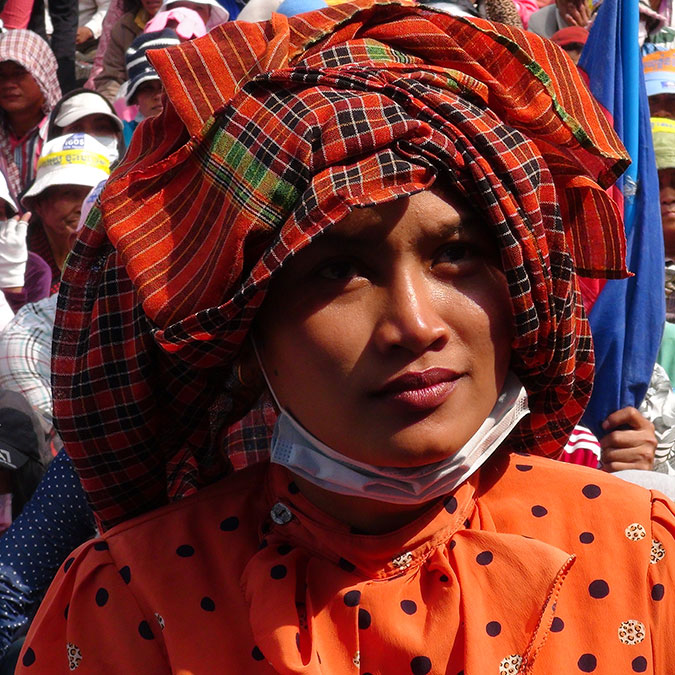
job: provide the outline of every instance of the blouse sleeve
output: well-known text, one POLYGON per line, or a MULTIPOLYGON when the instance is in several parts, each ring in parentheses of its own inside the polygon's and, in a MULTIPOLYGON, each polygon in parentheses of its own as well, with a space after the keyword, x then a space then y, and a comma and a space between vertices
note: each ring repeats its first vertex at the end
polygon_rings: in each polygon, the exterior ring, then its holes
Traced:
POLYGON ((142 672, 159 674, 170 671, 161 637, 161 617, 145 617, 129 587, 130 573, 128 566, 117 570, 104 539, 95 539, 83 545, 70 556, 60 568, 35 617, 23 647, 16 670, 16 674, 47 673, 55 675, 77 671, 77 675, 95 675, 122 674, 142 672))
POLYGON ((653 672, 665 675, 675 674, 675 664, 673 660, 673 644, 675 644, 675 522, 674 503, 656 492, 652 504, 652 540, 648 573, 649 595, 648 601, 650 606, 652 643, 654 663, 653 672))

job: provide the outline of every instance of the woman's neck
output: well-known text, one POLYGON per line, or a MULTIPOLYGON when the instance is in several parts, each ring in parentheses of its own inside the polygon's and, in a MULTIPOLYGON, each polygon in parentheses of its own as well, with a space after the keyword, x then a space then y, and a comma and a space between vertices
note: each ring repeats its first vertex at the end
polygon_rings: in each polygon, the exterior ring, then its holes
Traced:
POLYGON ((59 269, 63 269, 66 259, 72 248, 73 243, 73 237, 69 235, 68 237, 59 236, 51 230, 45 227, 43 227, 46 236, 56 265, 59 269))
POLYGON ((343 495, 328 491, 313 484, 297 475, 293 474, 295 482, 305 497, 328 515, 349 525, 360 532, 367 534, 382 534, 396 530, 412 522, 424 513, 429 507, 429 502, 411 505, 393 504, 370 499, 343 495))

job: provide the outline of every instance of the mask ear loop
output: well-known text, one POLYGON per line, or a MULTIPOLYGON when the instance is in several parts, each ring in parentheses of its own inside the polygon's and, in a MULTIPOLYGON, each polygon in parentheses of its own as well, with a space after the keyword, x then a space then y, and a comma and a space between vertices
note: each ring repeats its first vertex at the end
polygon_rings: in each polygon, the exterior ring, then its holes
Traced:
POLYGON ((256 358, 258 364, 270 393, 279 411, 283 411, 285 410, 278 399, 272 386, 262 362, 262 360, 257 347, 255 339, 251 335, 250 338, 256 358))

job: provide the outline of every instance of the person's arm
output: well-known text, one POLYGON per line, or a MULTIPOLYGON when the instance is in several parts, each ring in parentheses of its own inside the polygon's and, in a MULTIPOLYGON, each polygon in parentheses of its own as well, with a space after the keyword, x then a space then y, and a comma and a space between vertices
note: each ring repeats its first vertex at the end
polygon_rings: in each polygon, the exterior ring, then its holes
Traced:
POLYGON ((94 82, 96 91, 101 94, 111 102, 114 102, 116 95, 121 85, 126 80, 125 51, 123 41, 123 36, 124 28, 121 23, 121 18, 111 31, 110 38, 103 60, 102 72, 95 78, 94 82))
POLYGON ((94 517, 68 456, 61 450, 52 462, 34 494, 12 525, 0 539, 0 655, 4 654, 16 633, 27 625, 35 605, 42 597, 61 564, 72 550, 95 535, 94 517))
POLYGON ((81 27, 89 29, 93 38, 98 39, 100 38, 102 31, 103 20, 108 10, 110 0, 94 0, 97 9, 93 16, 81 27))

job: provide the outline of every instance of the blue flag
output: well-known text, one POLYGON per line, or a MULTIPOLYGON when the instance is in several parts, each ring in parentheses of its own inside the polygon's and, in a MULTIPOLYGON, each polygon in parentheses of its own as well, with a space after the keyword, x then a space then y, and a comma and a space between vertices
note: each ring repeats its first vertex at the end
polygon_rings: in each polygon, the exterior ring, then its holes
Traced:
POLYGON ((607 281, 589 313, 596 357, 596 372, 594 390, 583 421, 599 437, 604 435, 600 425, 609 414, 628 405, 638 407, 645 396, 660 344, 665 317, 664 269, 665 259, 661 222, 658 178, 653 149, 648 106, 638 40, 639 10, 637 0, 603 0, 578 65, 588 75, 590 91, 610 115, 615 129, 631 157, 632 164, 617 183, 621 194, 627 242, 627 267, 635 275, 629 279, 607 281))

